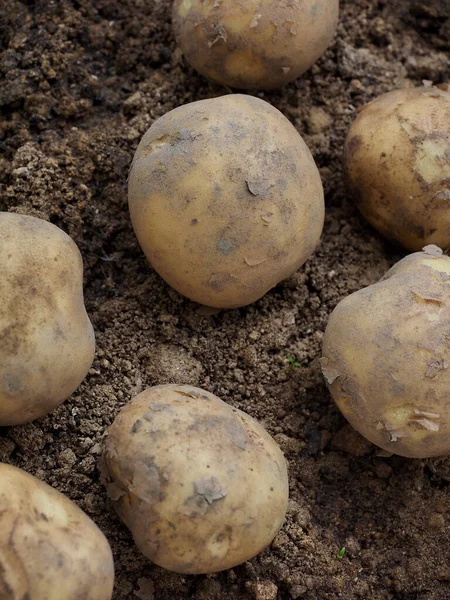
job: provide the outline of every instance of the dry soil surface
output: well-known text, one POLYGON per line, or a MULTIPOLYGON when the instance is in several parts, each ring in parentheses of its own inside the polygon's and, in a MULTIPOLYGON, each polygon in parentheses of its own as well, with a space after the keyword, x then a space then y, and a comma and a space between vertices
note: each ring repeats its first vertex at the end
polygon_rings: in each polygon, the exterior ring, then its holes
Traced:
POLYGON ((19 466, 67 494, 97 522, 112 544, 117 572, 115 600, 220 600, 337 600, 442 600, 450 598, 450 465, 447 458, 424 461, 385 456, 349 429, 328 395, 317 364, 328 314, 342 297, 377 280, 403 253, 380 238, 357 213, 343 186, 341 158, 344 136, 359 107, 382 92, 428 80, 443 84, 449 78, 450 10, 449 0, 342 0, 340 26, 333 46, 305 76, 282 90, 259 95, 280 109, 306 138, 320 169, 326 191, 327 217, 321 245, 306 266, 250 307, 209 316, 168 287, 149 267, 134 236, 127 211, 126 182, 128 169, 139 139, 154 120, 175 107, 190 101, 230 93, 193 72, 178 53, 171 33, 169 0, 0 0, 0 209, 43 217, 63 228, 79 245, 85 261, 85 300, 97 335, 97 353, 93 367, 80 389, 53 414, 27 425, 0 430, 0 460, 19 466), (124 404, 141 389, 164 382, 190 383, 203 387, 260 420, 280 444, 289 462, 291 502, 286 523, 270 548, 255 559, 230 571, 209 577, 179 576, 153 566, 139 553, 109 504, 96 468, 102 434, 124 404))

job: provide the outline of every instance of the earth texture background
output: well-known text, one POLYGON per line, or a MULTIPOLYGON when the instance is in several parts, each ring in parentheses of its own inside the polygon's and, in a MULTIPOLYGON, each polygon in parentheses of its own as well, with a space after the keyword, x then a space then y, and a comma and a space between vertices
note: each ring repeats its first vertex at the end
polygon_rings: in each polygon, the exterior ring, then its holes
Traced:
POLYGON ((181 104, 230 92, 192 72, 177 49, 171 32, 169 0, 0 0, 0 208, 47 219, 71 234, 84 256, 86 306, 96 331, 97 349, 94 365, 79 390, 54 413, 27 425, 0 429, 0 460, 19 466, 67 494, 100 526, 112 545, 117 573, 115 600, 298 600, 442 600, 450 598, 450 459, 412 460, 383 454, 352 431, 331 401, 318 367, 321 343, 328 316, 336 304, 349 293, 374 282, 405 253, 382 239, 358 214, 346 192, 342 174, 342 149, 345 136, 359 106, 393 88, 418 85, 424 80, 445 84, 449 79, 450 3, 446 0, 341 0, 341 22, 333 45, 307 74, 279 91, 259 94, 289 117, 308 144, 319 166, 326 193, 327 216, 321 245, 304 267, 252 306, 209 316, 168 287, 148 265, 134 235, 127 210, 126 180, 133 153, 143 132, 160 116, 181 104), (139 552, 108 502, 97 468, 102 435, 124 404, 145 387, 166 382, 197 384, 260 420, 281 446, 289 463, 291 500, 286 523, 270 547, 256 558, 232 570, 212 576, 179 576, 153 566, 139 552))

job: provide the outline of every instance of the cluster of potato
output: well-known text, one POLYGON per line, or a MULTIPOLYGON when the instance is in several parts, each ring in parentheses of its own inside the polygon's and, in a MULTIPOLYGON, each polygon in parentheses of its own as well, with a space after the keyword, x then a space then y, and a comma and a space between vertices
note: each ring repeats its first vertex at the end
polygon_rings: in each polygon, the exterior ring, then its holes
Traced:
MULTIPOLYGON (((450 246, 450 93, 433 87, 394 91, 367 105, 351 126, 344 150, 347 182, 363 215, 386 236, 417 252, 401 260, 377 283, 344 299, 331 314, 323 342, 322 370, 331 393, 345 417, 368 439, 390 452, 414 458, 450 454, 450 259, 442 251, 450 246)), ((310 257, 319 242, 324 220, 324 197, 319 173, 308 147, 290 122, 268 103, 248 95, 229 95, 181 106, 156 121, 144 135, 135 153, 129 177, 129 208, 136 235, 151 265, 171 286, 192 300, 216 308, 234 308, 252 303, 299 268, 310 257)), ((255 420, 204 390, 185 385, 159 385, 138 395, 120 412, 104 440, 100 470, 109 498, 141 551, 159 566, 181 573, 211 573, 238 565, 267 547, 283 524, 289 496, 286 463, 278 445, 255 420)), ((47 414, 68 397, 86 376, 94 357, 94 333, 83 303, 81 256, 74 242, 56 226, 32 217, 0 212, 0 426, 22 424, 47 414)), ((47 485, 12 467, 0 464, 0 597, 37 600, 110 600, 114 575, 111 551, 102 533, 76 506, 47 485)), ((212 79, 236 87, 272 87, 290 81, 309 67, 326 48, 336 27, 339 1, 233 2, 226 0, 175 0, 174 25, 178 41, 192 64, 212 79)))
MULTIPOLYGON (((207 573, 229 568, 254 556, 269 544, 283 523, 288 501, 287 465, 277 444, 256 421, 207 392, 190 386, 167 385, 150 389, 135 398, 116 419, 105 442, 101 471, 110 497, 123 521, 129 526, 141 551, 156 563, 182 573, 207 573)), ((0 212, 0 294, 3 301, 0 311, 0 425, 14 425, 33 420, 54 409, 77 388, 93 362, 94 333, 83 303, 81 255, 73 241, 57 227, 37 218, 0 212)), ((108 541, 87 516, 65 497, 35 478, 11 466, 0 464, 0 597, 11 600, 76 600, 111 600, 114 578, 113 560, 108 541)), ((312 161, 304 145, 299 145, 307 160, 312 161)))
POLYGON ((348 186, 360 211, 379 232, 410 250, 424 250, 410 255, 399 262, 377 283, 353 294, 341 302, 332 314, 325 333, 323 348, 322 369, 332 396, 350 423, 369 440, 388 451, 405 456, 422 458, 450 454, 450 405, 448 401, 450 378, 450 259, 442 252, 450 247, 450 93, 444 89, 428 86, 389 92, 366 105, 352 125, 346 139, 344 161, 348 186))
MULTIPOLYGON (((240 306, 254 301, 304 263, 318 243, 324 221, 324 199, 319 173, 307 146, 288 120, 268 103, 246 96, 234 96, 196 103, 169 113, 152 127, 139 146, 130 175, 130 209, 135 230, 150 259, 172 285, 195 300, 219 307, 240 306)), ((105 441, 101 469, 108 494, 144 554, 161 566, 184 573, 209 573, 229 568, 249 559, 269 545, 284 521, 289 496, 286 463, 278 445, 255 420, 205 391, 187 386, 167 385, 148 390, 133 400, 118 416, 105 441)), ((57 227, 40 219, 11 213, 0 213, 0 423, 4 426, 22 424, 47 414, 69 396, 86 376, 94 357, 94 333, 83 303, 82 259, 74 242, 57 227)), ((0 465, 0 523, 3 533, 0 540, 0 595, 16 600, 73 600, 82 596, 88 600, 110 600, 114 576, 109 544, 89 519, 65 498, 31 476, 5 465, 0 465), (57 569, 47 568, 57 561, 57 569)))
MULTIPOLYGON (((402 262, 378 284, 356 294, 338 306, 331 318, 324 340, 323 370, 335 401, 356 429, 383 448, 407 456, 424 457, 450 453, 450 410, 445 395, 450 357, 448 302, 450 298, 449 260, 441 251, 450 247, 450 93, 435 86, 394 91, 365 106, 351 127, 345 145, 345 164, 347 183, 363 215, 384 234, 413 250, 425 249, 402 262)), ((232 95, 185 105, 165 115, 150 127, 135 153, 129 180, 130 215, 139 241, 151 264, 173 287, 191 299, 213 307, 230 308, 252 303, 305 262, 319 241, 323 223, 323 194, 316 166, 301 138, 282 115, 263 101, 249 96, 232 95)))

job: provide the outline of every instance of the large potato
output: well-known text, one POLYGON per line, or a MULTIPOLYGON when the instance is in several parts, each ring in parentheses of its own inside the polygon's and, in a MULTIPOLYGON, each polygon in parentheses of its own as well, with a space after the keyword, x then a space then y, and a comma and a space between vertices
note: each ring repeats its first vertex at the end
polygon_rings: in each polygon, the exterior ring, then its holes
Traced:
POLYGON ((450 245, 450 93, 431 87, 394 91, 382 96, 365 107, 351 126, 345 145, 345 163, 348 183, 358 207, 369 222, 385 236, 399 242, 410 250, 419 250, 427 244, 435 244, 446 250, 450 245))
POLYGON ((0 599, 8 600, 111 600, 114 581, 114 568, 111 550, 106 539, 94 523, 71 501, 54 489, 25 472, 5 464, 0 464, 0 599))
POLYGON ((339 8, 339 0, 175 0, 173 7, 173 28, 179 46, 193 67, 207 77, 224 85, 243 89, 256 88, 270 89, 290 82, 309 69, 328 47, 331 42, 337 27, 339 8))
POLYGON ((450 259, 435 246, 428 246, 421 252, 410 255, 399 262, 377 283, 350 295, 339 304, 331 315, 325 334, 323 345, 322 369, 332 395, 343 414, 358 431, 373 443, 393 453, 410 457, 431 457, 450 453, 450 259))
POLYGON ((264 101, 246 95, 231 95, 192 103, 171 111, 154 123, 144 136, 136 151, 129 178, 129 203, 132 222, 139 241, 150 263, 169 284, 189 298, 203 304, 220 308, 231 308, 248 304, 260 298, 271 288, 297 270, 309 257, 319 242, 324 220, 323 191, 318 171, 310 152, 297 131, 280 112, 264 101))
POLYGON ((95 343, 93 330, 84 307, 82 283, 82 259, 77 247, 70 237, 54 225, 37 218, 10 213, 0 213, 0 426, 20 424, 37 418, 53 410, 77 388, 87 373, 93 361, 95 343))
POLYGON ((233 567, 254 556, 268 545, 281 527, 287 507, 288 483, 285 461, 280 449, 266 431, 250 416, 229 406, 210 393, 188 385, 163 385, 148 389, 133 399, 120 413, 111 427, 105 442, 101 468, 108 493, 120 517, 129 528, 139 549, 156 564, 179 573, 210 573, 233 567))

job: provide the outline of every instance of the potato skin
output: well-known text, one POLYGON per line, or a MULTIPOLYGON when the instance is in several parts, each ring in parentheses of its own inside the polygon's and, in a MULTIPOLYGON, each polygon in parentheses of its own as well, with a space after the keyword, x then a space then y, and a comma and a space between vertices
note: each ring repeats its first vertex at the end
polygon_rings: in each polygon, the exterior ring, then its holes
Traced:
POLYGON ((54 489, 32 476, 12 466, 0 463, 0 598, 6 600, 111 600, 114 581, 114 566, 111 550, 105 537, 89 517, 67 498, 54 489))
POLYGON ((104 446, 101 469, 108 493, 118 514, 131 531, 138 548, 155 563, 172 571, 189 574, 215 572, 230 568, 249 559, 264 549, 273 539, 283 522, 288 502, 288 482, 285 460, 278 446, 259 423, 246 414, 228 405, 206 391, 187 385, 162 385, 148 389, 137 396, 123 409, 110 428, 104 446))
POLYGON ((195 102, 173 110, 154 123, 144 136, 137 148, 130 173, 128 193, 131 218, 138 240, 151 265, 175 289, 189 298, 202 304, 219 308, 233 308, 254 302, 282 280, 294 273, 309 257, 319 242, 324 220, 323 190, 319 173, 309 150, 297 131, 279 111, 264 101, 246 95, 231 95, 223 97, 195 102))
POLYGON ((416 251, 428 244, 434 244, 444 249, 450 247, 450 93, 431 87, 392 91, 366 105, 350 128, 345 145, 345 166, 348 185, 362 214, 378 231, 388 238, 398 242, 410 250, 416 251))
POLYGON ((175 0, 173 7, 173 30, 179 46, 192 66, 206 77, 223 85, 243 89, 272 89, 293 81, 312 66, 330 45, 337 27, 339 12, 339 0, 228 0, 175 0))
POLYGON ((93 329, 84 307, 82 281, 83 266, 80 252, 71 238, 60 229, 48 222, 32 217, 0 212, 0 331, 0 426, 21 424, 38 418, 54 409, 77 388, 87 373, 93 361, 95 344, 93 329))
POLYGON ((355 429, 373 443, 390 452, 404 456, 422 458, 450 454, 450 405, 449 400, 450 376, 450 260, 437 246, 428 246, 421 252, 410 255, 400 261, 377 283, 348 296, 333 311, 326 329, 323 344, 322 370, 331 393, 341 411, 355 429))

